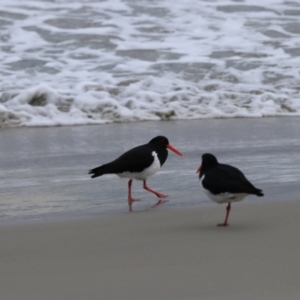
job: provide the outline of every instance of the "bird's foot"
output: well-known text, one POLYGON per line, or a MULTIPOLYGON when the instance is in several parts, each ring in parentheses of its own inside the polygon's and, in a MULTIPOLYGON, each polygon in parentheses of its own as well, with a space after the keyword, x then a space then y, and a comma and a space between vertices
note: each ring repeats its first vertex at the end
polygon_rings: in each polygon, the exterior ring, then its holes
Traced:
POLYGON ((158 206, 167 202, 170 202, 167 200, 161 200, 161 199, 154 205, 150 207, 153 208, 154 208, 158 206))
POLYGON ((138 202, 142 200, 139 199, 132 198, 127 201, 130 201, 131 203, 135 202, 138 202))
POLYGON ((225 227, 229 225, 228 223, 221 223, 216 225, 219 227, 225 227))
POLYGON ((142 200, 139 199, 129 198, 128 201, 129 208, 129 212, 132 212, 132 206, 133 202, 138 202, 142 200))
POLYGON ((157 192, 154 194, 159 198, 163 198, 163 199, 168 197, 169 196, 164 194, 157 192))

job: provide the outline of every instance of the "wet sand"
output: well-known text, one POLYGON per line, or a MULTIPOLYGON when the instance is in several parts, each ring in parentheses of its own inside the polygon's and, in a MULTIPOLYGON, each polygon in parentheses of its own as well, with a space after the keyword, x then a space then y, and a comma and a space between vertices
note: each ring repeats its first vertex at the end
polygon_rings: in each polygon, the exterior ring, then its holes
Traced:
POLYGON ((298 299, 300 291, 299 282, 300 271, 299 254, 300 207, 299 194, 300 162, 299 118, 272 118, 266 119, 251 119, 162 122, 55 128, 21 128, 0 130, 0 191, 1 195, 0 230, 1 243, 0 252, 0 287, 2 298, 7 300, 46 299, 114 299, 172 300, 179 299, 239 300, 244 299, 298 299), (166 135, 174 145, 184 153, 183 159, 170 153, 167 163, 148 183, 151 187, 170 195, 170 202, 156 209, 146 209, 157 200, 141 189, 141 183, 134 183, 133 194, 143 200, 135 205, 133 214, 127 212, 126 194, 127 182, 111 175, 92 181, 87 174, 88 170, 113 158, 132 147, 145 142, 159 134, 166 135), (199 167, 201 155, 205 152, 212 152, 223 162, 238 166, 256 186, 264 190, 265 198, 250 197, 241 203, 234 203, 227 228, 216 227, 217 223, 223 221, 225 214, 225 206, 211 203, 201 191, 195 170, 199 167))
POLYGON ((148 211, 96 217, 92 218, 22 226, 0 226, 1 243, 0 252, 0 281, 1 297, 6 300, 95 299, 141 299, 145 300, 206 299, 216 300, 265 299, 280 300, 284 299, 295 300, 299 298, 300 288, 299 284, 300 270, 299 252, 300 202, 283 201, 275 203, 241 203, 233 205, 229 226, 225 228, 217 227, 216 223, 224 220, 225 205, 205 205, 192 209, 172 209, 161 211, 148 211))

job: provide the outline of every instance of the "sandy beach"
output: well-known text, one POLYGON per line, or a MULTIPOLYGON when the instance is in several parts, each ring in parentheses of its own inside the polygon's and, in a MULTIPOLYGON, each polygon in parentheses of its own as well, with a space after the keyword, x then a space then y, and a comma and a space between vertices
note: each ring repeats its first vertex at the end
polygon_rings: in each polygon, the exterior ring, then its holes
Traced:
POLYGON ((216 223, 224 219, 225 205, 203 205, 196 208, 137 212, 86 219, 41 224, 6 226, 0 228, 1 241, 0 254, 1 271, 0 276, 1 298, 6 300, 87 299, 186 299, 226 299, 230 300, 251 299, 293 300, 299 299, 300 289, 299 285, 300 269, 299 254, 300 202, 283 201, 275 203, 240 203, 233 206, 229 227, 224 228, 216 227, 216 223))
POLYGON ((299 299, 300 290, 299 233, 300 223, 299 178, 299 118, 271 118, 267 119, 247 119, 130 123, 93 126, 50 128, 9 128, 0 130, 0 189, 1 197, 0 230, 1 243, 0 252, 0 281, 1 299, 10 300, 122 299, 139 300, 188 300, 192 299, 217 300, 253 299, 266 300, 299 299), (133 194, 143 200, 134 205, 134 213, 128 213, 127 198, 127 181, 113 176, 102 177, 98 180, 91 180, 87 173, 89 169, 110 160, 131 147, 145 141, 145 131, 150 137, 161 134, 166 135, 174 145, 184 153, 184 158, 170 154, 167 163, 148 183, 152 187, 170 195, 168 203, 155 209, 148 209, 157 199, 143 190, 140 183, 134 182, 133 194), (205 152, 212 152, 222 161, 239 167, 255 185, 264 191, 265 197, 248 197, 245 201, 233 205, 227 229, 215 226, 224 220, 225 206, 212 203, 202 192, 195 172, 200 163, 200 155, 205 152))

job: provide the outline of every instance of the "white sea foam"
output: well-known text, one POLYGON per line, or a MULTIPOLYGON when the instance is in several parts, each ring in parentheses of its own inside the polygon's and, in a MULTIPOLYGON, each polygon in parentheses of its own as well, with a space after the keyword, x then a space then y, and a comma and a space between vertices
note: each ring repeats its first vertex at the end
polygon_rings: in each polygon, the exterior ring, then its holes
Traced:
POLYGON ((0 113, 0 126, 43 126, 93 124, 145 120, 286 116, 300 115, 299 74, 300 36, 300 5, 297 1, 251 0, 241 2, 221 0, 211 1, 188 0, 171 2, 166 0, 158 1, 111 0, 103 1, 43 1, 3 0, 0 15, 1 42, 0 51, 1 70, 0 113))

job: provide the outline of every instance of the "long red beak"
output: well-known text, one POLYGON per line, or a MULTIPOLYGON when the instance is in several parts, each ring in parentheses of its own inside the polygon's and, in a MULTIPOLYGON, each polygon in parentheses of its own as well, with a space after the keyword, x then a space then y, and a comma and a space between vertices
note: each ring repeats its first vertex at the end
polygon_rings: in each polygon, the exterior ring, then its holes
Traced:
POLYGON ((201 172, 202 166, 201 164, 200 166, 197 170, 196 173, 197 173, 201 172))
POLYGON ((167 148, 171 150, 175 153, 180 156, 183 156, 183 154, 173 146, 170 144, 169 145, 168 143, 167 148))

